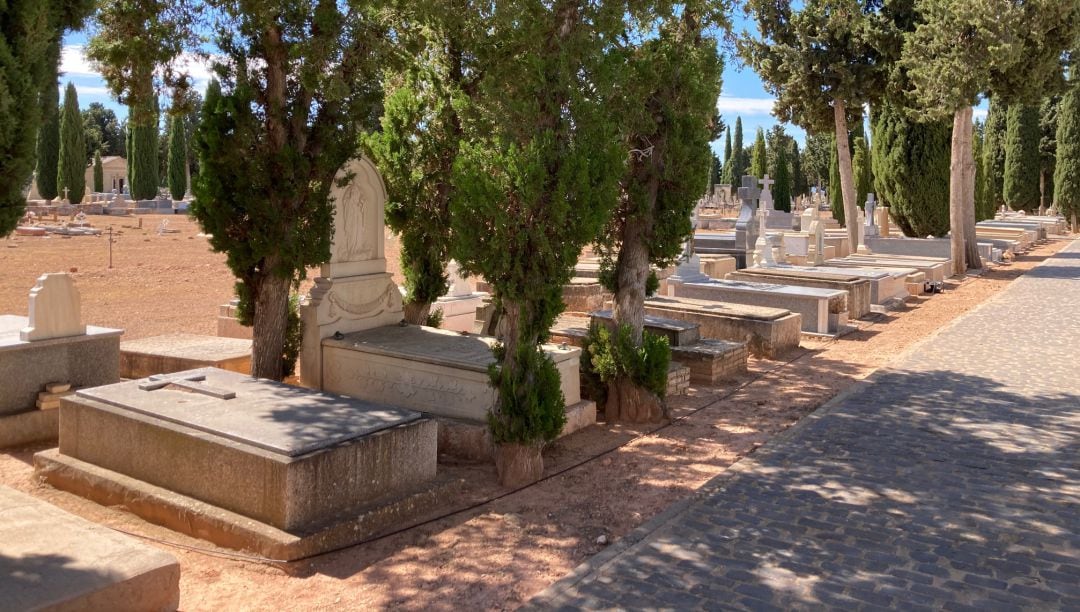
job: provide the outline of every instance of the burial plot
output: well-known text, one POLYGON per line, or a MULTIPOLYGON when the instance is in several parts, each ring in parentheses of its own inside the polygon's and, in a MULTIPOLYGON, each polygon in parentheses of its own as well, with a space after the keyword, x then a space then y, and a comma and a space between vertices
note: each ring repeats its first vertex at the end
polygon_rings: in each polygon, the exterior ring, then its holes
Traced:
POLYGON ((179 604, 180 567, 173 556, 130 537, 63 511, 46 502, 0 485, 0 572, 0 608, 8 610, 107 610, 111 612, 176 610, 179 604))
MULTIPOLYGON (((330 262, 324 266, 301 310, 304 331, 300 360, 301 381, 305 386, 423 411, 438 417, 440 428, 440 453, 462 454, 471 459, 492 459, 486 416, 495 403, 494 390, 488 385, 487 366, 495 361, 489 346, 495 339, 402 324, 401 293, 387 272, 383 252, 385 188, 381 177, 370 160, 363 158, 348 162, 332 192, 335 210, 335 231, 330 262)), ((581 349, 546 346, 545 351, 556 363, 562 375, 568 421, 564 434, 595 421, 595 403, 581 400, 577 380, 581 349)))
POLYGON ((488 293, 474 291, 468 280, 460 273, 460 264, 453 260, 449 261, 446 269, 449 280, 448 294, 437 299, 432 307, 432 311, 439 309, 442 313, 442 319, 441 328, 454 331, 467 332, 475 332, 477 308, 481 307, 486 299, 490 297, 488 293))
POLYGON ((176 372, 202 367, 213 367, 245 374, 250 373, 252 344, 251 339, 243 339, 191 334, 168 334, 122 342, 120 349, 120 377, 130 379, 176 372))
POLYGON ((328 393, 322 393, 212 368, 207 368, 81 390, 61 402, 60 448, 35 454, 37 473, 51 484, 108 505, 123 505, 146 520, 225 546, 249 550, 275 559, 291 559, 353 543, 400 522, 411 514, 429 507, 435 495, 437 428, 434 421, 417 412, 328 393))
POLYGON ((30 295, 30 316, 0 315, 0 380, 4 380, 0 400, 0 447, 13 446, 56 438, 58 417, 52 402, 38 406, 39 400, 50 395, 49 385, 56 384, 74 387, 90 387, 119 381, 119 347, 122 330, 88 326, 82 324, 79 292, 68 274, 46 274, 39 278, 30 295))
POLYGON ((801 315, 786 309, 771 308, 688 298, 668 297, 646 298, 644 311, 647 315, 699 324, 701 335, 707 338, 745 343, 752 355, 770 358, 777 357, 799 346, 801 323, 801 315))

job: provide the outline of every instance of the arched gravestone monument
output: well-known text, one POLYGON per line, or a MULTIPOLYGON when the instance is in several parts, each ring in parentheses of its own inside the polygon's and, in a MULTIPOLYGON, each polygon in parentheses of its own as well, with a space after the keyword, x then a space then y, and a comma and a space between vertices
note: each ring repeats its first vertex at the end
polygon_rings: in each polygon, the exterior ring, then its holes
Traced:
POLYGON ((330 261, 322 266, 314 286, 301 309, 304 330, 300 362, 301 377, 303 385, 318 389, 323 389, 322 341, 336 333, 345 334, 395 324, 401 321, 403 312, 401 293, 386 270, 384 251, 384 209, 387 198, 384 182, 373 163, 364 156, 350 161, 338 173, 331 191, 334 208, 334 232, 330 261))

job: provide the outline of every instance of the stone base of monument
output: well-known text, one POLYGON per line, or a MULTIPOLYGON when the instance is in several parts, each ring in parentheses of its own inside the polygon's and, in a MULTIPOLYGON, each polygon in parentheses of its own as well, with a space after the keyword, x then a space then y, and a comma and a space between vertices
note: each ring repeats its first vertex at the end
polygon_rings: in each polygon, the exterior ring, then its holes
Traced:
POLYGON ((442 314, 441 329, 462 332, 475 332, 477 308, 482 307, 485 301, 489 296, 485 293, 475 293, 467 296, 445 296, 438 299, 432 306, 432 311, 441 310, 442 314))
POLYGON ((613 299, 613 295, 602 286, 597 278, 583 277, 574 277, 569 284, 563 285, 562 294, 563 301, 566 305, 565 311, 573 313, 587 313, 604 307, 607 302, 613 299))
POLYGON ((247 550, 275 559, 294 559, 356 542, 405 521, 411 513, 431 508, 435 495, 437 425, 417 412, 326 393, 321 393, 211 368, 82 390, 61 401, 60 449, 35 454, 37 473, 49 483, 104 504, 121 505, 145 519, 224 546, 247 550))
MULTIPOLYGON (((480 449, 468 447, 487 429, 487 415, 496 406, 497 392, 489 385, 488 366, 495 362, 491 349, 494 338, 417 326, 384 326, 323 340, 323 383, 327 391, 424 412, 438 418, 440 431, 440 454, 471 459, 490 457, 487 443, 480 449), (464 449, 455 440, 465 440, 464 449)), ((561 435, 566 435, 595 422, 595 403, 580 398, 580 349, 567 346, 545 345, 544 351, 553 359, 560 374, 563 395, 567 406, 567 423, 561 435)))
POLYGON ((118 365, 121 330, 87 326, 85 334, 44 340, 26 341, 20 340, 20 331, 28 326, 29 318, 15 315, 0 315, 0 378, 3 382, 3 390, 0 394, 0 448, 57 439, 57 421, 56 410, 39 410, 35 404, 48 383, 68 383, 77 388, 96 386, 116 382, 119 378, 118 365))
POLYGON ((656 297, 645 300, 645 311, 647 315, 679 320, 699 324, 701 335, 710 338, 746 343, 750 354, 768 358, 777 357, 799 346, 801 334, 801 316, 789 310, 685 298, 656 297))
POLYGON ((701 255, 701 272, 711 278, 724 278, 727 274, 736 270, 736 261, 734 257, 727 255, 701 255))
POLYGON ((0 607, 9 610, 106 610, 119 612, 154 610, 176 610, 179 604, 180 566, 172 555, 102 526, 65 512, 46 502, 6 487, 0 487, 0 555, 5 571, 0 574, 0 607))
POLYGON ((133 379, 162 374, 174 373, 204 367, 212 367, 244 374, 250 373, 251 363, 252 340, 246 339, 178 333, 126 341, 120 344, 120 378, 133 379))

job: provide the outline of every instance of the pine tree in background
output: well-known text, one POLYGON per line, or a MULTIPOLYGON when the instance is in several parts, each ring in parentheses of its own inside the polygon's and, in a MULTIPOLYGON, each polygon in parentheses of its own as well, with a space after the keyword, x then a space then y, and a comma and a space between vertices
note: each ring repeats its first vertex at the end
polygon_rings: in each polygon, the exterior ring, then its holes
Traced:
POLYGON ((168 143, 168 186, 173 200, 182 200, 187 190, 187 149, 184 126, 183 122, 177 117, 170 122, 170 127, 168 143))
POLYGON ((1039 170, 1040 166, 1039 145, 1040 134, 1038 108, 1030 105, 1014 105, 1009 108, 1007 119, 1006 146, 1005 147, 1006 157, 1004 179, 1004 199, 1012 210, 1024 210, 1030 212, 1036 210, 1039 204, 1039 170))
POLYGON ((867 144, 865 136, 858 136, 854 138, 855 151, 852 161, 856 186, 857 202, 860 209, 864 209, 866 200, 868 195, 872 190, 872 176, 870 153, 867 144))
POLYGON ((986 131, 984 122, 975 121, 972 146, 975 163, 975 202, 976 222, 994 218, 993 206, 989 204, 987 182, 984 164, 982 162, 985 152, 985 139, 986 131))
POLYGON ((829 168, 832 143, 830 133, 808 134, 805 147, 802 152, 801 166, 809 184, 818 187, 826 187, 829 177, 829 168))
POLYGON ((1058 107, 1060 103, 1061 95, 1052 95, 1043 100, 1039 109, 1040 140, 1039 144, 1040 158, 1040 172, 1039 176, 1040 196, 1040 210, 1044 212, 1052 206, 1054 199, 1054 173, 1056 162, 1056 129, 1058 121, 1058 107))
POLYGON ((1070 223, 1074 232, 1080 230, 1077 224, 1080 216, 1080 75, 1073 75, 1070 88, 1059 104, 1057 127, 1055 137, 1057 148, 1056 164, 1054 178, 1054 190, 1057 205, 1070 223))
POLYGON ((776 153, 775 164, 772 170, 775 180, 773 193, 774 209, 790 213, 792 196, 792 179, 790 166, 788 160, 788 147, 780 140, 776 153))
POLYGON ((768 172, 767 155, 767 151, 764 133, 763 129, 759 127, 757 131, 752 153, 750 169, 750 174, 760 179, 768 172))
MULTIPOLYGON (((133 140, 134 128, 129 120, 124 131, 126 164, 126 188, 129 194, 131 193, 132 176, 133 162, 131 154, 133 147, 133 140)), ((131 116, 131 110, 129 106, 129 119, 131 116)), ((119 191, 123 192, 123 188, 119 191)))
POLYGON ((1006 137, 1008 106, 1001 102, 991 99, 984 131, 983 155, 981 161, 984 177, 984 207, 989 207, 992 216, 1005 203, 1004 196, 1005 143, 1006 137))
POLYGON ((82 118, 78 104, 77 93, 74 84, 70 83, 66 87, 60 119, 60 144, 57 177, 57 188, 62 195, 68 190, 66 196, 69 202, 76 204, 81 202, 86 190, 86 149, 82 118))
POLYGON ((100 151, 95 151, 93 161, 93 189, 95 193, 100 193, 104 191, 104 180, 102 160, 100 151))
POLYGON ((829 176, 827 188, 828 192, 830 206, 833 218, 842 226, 846 226, 845 212, 840 177, 838 150, 833 142, 834 146, 830 146, 829 176))
POLYGON ((41 97, 43 105, 42 110, 44 120, 38 132, 36 177, 38 192, 44 200, 51 200, 56 198, 59 192, 57 186, 57 177, 60 142, 60 127, 59 90, 54 77, 52 86, 45 89, 41 97))
POLYGON ((889 208, 890 216, 903 233, 910 237, 945 236, 950 230, 949 195, 951 125, 943 120, 916 124, 890 103, 876 105, 872 125, 873 136, 871 150, 874 191, 879 202, 889 208))
POLYGON ((159 165, 158 122, 157 114, 151 110, 146 112, 147 119, 131 127, 131 139, 129 166, 131 184, 130 189, 132 199, 137 201, 155 199, 159 190, 159 165))

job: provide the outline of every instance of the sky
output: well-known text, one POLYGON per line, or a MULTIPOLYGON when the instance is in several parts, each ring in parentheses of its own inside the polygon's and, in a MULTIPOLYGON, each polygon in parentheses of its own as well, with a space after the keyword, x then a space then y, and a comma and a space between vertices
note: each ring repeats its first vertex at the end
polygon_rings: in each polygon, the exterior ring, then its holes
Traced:
MULTIPOLYGON (((744 146, 751 146, 758 128, 767 131, 779 122, 771 115, 773 99, 766 91, 761 80, 751 68, 741 65, 737 58, 725 57, 721 94, 717 105, 719 113, 726 126, 733 128, 737 117, 742 117, 744 146)), ((99 102, 111 109, 122 119, 126 117, 127 109, 116 102, 109 94, 104 82, 85 59, 83 50, 87 37, 86 32, 74 32, 65 36, 61 65, 60 91, 69 81, 75 84, 79 97, 80 106, 85 107, 92 102, 99 102)), ((196 90, 204 91, 210 77, 208 67, 189 63, 196 90)), ((755 28, 738 10, 732 16, 734 32, 755 28)), ((785 129, 802 147, 805 143, 805 130, 790 124, 784 124, 785 129)), ((720 139, 712 144, 718 157, 723 157, 724 134, 720 139)), ((985 118, 986 106, 983 102, 975 111, 976 119, 985 118)))

